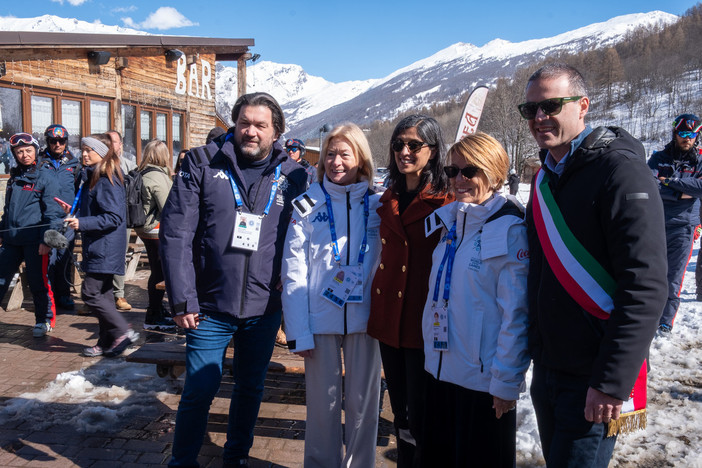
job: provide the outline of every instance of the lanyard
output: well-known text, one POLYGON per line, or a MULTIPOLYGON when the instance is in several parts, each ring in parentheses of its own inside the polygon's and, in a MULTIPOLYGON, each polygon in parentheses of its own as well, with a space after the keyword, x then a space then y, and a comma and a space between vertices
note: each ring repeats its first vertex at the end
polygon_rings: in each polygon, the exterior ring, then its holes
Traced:
MULTIPOLYGON (((332 241, 332 245, 335 261, 340 264, 341 262, 341 258, 339 250, 332 207, 331 199, 322 182, 320 186, 325 196, 332 241)), ((364 235, 362 243, 360 247, 358 258, 358 264, 363 265, 367 244, 367 228, 369 216, 369 192, 367 189, 364 195, 364 235)))
MULTIPOLYGON (((278 165, 275 170, 275 176, 274 180, 272 184, 268 202, 263 212, 263 216, 266 216, 268 214, 276 195, 277 190, 281 173, 281 165, 278 165)), ((228 163, 226 172, 230 182, 234 196, 237 210, 240 210, 243 205, 243 201, 236 183, 235 182, 228 163)))
POLYGON ((456 249, 456 224, 455 221, 445 238, 446 240, 446 249, 437 273, 437 277, 433 295, 433 301, 435 305, 438 300, 439 290, 444 267, 446 267, 446 276, 444 284, 444 291, 443 293, 444 305, 448 304, 450 290, 451 278, 456 249))
POLYGON ((84 181, 81 181, 79 187, 78 191, 75 197, 70 211, 69 216, 73 216, 76 210, 80 204, 80 199, 84 183, 84 181))

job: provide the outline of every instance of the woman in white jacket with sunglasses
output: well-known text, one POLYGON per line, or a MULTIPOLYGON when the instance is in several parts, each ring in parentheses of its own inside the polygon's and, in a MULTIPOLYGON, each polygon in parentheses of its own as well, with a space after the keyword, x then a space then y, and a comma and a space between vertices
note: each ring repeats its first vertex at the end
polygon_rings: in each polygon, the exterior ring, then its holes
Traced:
POLYGON ((374 169, 369 145, 361 129, 353 124, 343 124, 333 129, 324 141, 317 173, 319 181, 313 184, 307 192, 294 201, 294 211, 287 235, 282 267, 283 287, 283 308, 288 344, 291 351, 305 358, 305 369, 307 409, 304 467, 371 467, 375 465, 375 449, 377 433, 380 378, 380 359, 378 342, 365 333, 370 310, 370 287, 380 254, 379 217, 376 212, 380 196, 372 191, 374 169), (343 399, 345 414, 345 430, 342 437, 341 411, 343 399), (342 349, 345 375, 342 386, 342 349))
POLYGON ((477 133, 464 138, 449 149, 450 165, 444 167, 457 201, 438 209, 427 220, 427 232, 442 228, 442 240, 434 250, 429 285, 429 291, 422 322, 425 356, 425 368, 431 375, 428 382, 425 450, 422 454, 424 466, 471 466, 514 467, 516 455, 516 400, 525 388, 524 379, 530 360, 527 353, 527 289, 528 251, 526 230, 521 207, 498 192, 507 174, 509 159, 501 144, 487 134, 477 133))

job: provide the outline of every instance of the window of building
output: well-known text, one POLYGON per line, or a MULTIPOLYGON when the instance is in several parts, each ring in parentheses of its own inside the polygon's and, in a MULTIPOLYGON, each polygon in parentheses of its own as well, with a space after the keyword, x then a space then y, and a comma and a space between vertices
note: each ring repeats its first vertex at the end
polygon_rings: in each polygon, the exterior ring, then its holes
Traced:
POLYGON ((153 139, 153 113, 149 111, 142 110, 140 113, 140 132, 141 148, 143 149, 149 141, 153 139))
POLYGON ((15 162, 10 149, 9 140, 12 135, 23 131, 23 118, 21 92, 19 89, 0 88, 0 174, 8 174, 11 167, 14 166, 15 162))
POLYGON ((70 151, 75 155, 80 154, 80 140, 82 136, 82 102, 73 100, 63 99, 61 102, 61 124, 67 129, 69 136, 68 146, 70 151))
POLYGON ((137 147, 137 130, 136 107, 131 105, 122 105, 122 121, 123 151, 129 155, 133 155, 136 161, 137 147))
POLYGON ((110 130, 110 103, 108 102, 96 100, 91 100, 90 105, 90 134, 104 133, 110 130))
POLYGON ((45 147, 45 140, 44 133, 47 127, 54 123, 53 111, 54 109, 54 99, 50 97, 35 95, 31 96, 31 123, 32 133, 39 142, 40 146, 45 147))
POLYGON ((167 115, 163 113, 156 113, 156 138, 167 143, 168 139, 167 132, 167 115))
POLYGON ((183 148, 183 118, 182 114, 177 113, 173 113, 172 120, 172 133, 173 155, 173 159, 174 167, 180 152, 183 148))

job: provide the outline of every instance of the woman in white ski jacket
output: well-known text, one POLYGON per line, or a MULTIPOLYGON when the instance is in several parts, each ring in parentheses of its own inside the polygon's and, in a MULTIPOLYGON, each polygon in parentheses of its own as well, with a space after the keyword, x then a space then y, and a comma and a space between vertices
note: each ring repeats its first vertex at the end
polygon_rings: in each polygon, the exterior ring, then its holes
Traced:
POLYGON ((319 182, 312 184, 309 190, 294 201, 294 211, 287 235, 282 267, 283 287, 283 310, 289 349, 305 358, 307 412, 304 467, 367 467, 375 465, 375 449, 377 432, 380 377, 380 359, 378 342, 365 333, 370 310, 370 287, 380 254, 379 217, 376 212, 380 196, 372 192, 373 166, 369 145, 361 129, 353 124, 343 124, 333 129, 325 140, 318 169, 319 182), (342 399, 344 404, 346 422, 343 440, 341 418, 342 399), (341 349, 344 353, 345 378, 342 385, 341 349))
POLYGON ((442 228, 442 240, 434 250, 428 297, 424 308, 422 325, 425 351, 425 368, 431 375, 427 390, 426 451, 422 454, 426 466, 478 466, 511 467, 515 464, 516 428, 516 401, 525 388, 524 379, 529 363, 527 352, 527 294, 528 246, 521 206, 499 193, 507 174, 510 159, 498 141, 482 132, 465 137, 449 150, 451 165, 444 167, 457 200, 439 209, 427 219, 427 234, 442 228))

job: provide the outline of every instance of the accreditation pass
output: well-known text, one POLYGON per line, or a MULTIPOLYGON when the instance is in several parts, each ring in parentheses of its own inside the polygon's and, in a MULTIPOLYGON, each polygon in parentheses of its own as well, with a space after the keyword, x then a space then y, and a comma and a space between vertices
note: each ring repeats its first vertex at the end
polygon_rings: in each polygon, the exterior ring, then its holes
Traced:
POLYGON ((258 248, 263 216, 241 212, 236 212, 234 230, 231 245, 233 247, 256 252, 258 248))

